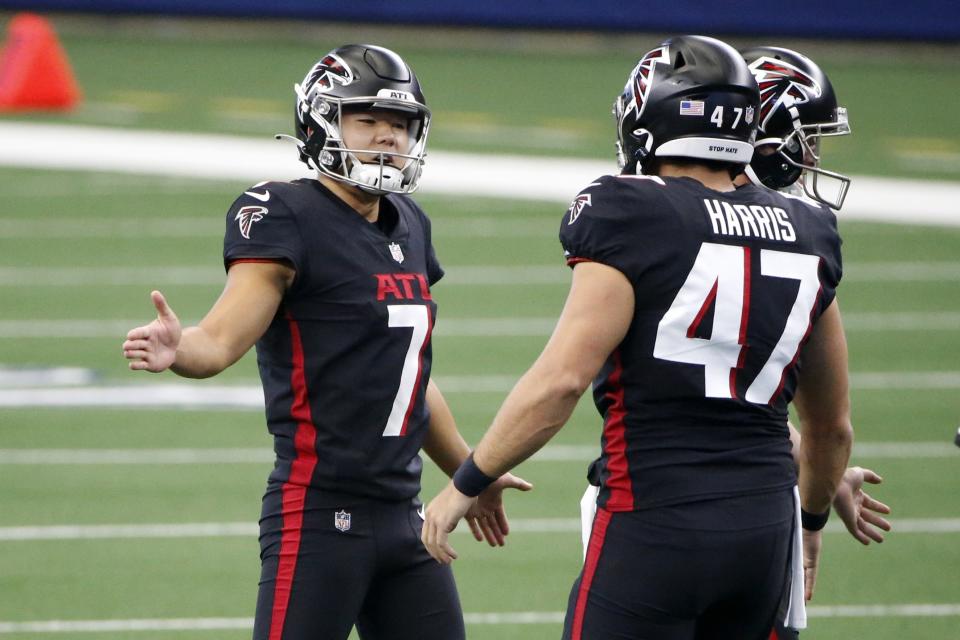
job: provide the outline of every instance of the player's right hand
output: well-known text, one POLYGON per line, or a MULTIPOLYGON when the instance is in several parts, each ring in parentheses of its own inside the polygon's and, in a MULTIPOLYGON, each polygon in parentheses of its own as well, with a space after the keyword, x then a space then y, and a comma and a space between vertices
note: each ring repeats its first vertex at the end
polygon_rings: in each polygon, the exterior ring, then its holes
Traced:
POLYGON ((132 370, 144 370, 155 373, 164 371, 174 363, 182 332, 180 321, 167 303, 163 295, 158 291, 152 291, 151 297, 158 314, 156 319, 147 325, 135 328, 128 332, 126 341, 122 345, 124 357, 131 361, 128 366, 132 370))

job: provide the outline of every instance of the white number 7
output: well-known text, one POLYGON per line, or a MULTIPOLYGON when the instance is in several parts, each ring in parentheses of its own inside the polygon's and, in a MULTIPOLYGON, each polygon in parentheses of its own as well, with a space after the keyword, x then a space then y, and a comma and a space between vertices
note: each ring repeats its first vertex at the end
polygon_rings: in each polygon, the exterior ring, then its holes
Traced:
POLYGON ((422 373, 422 352, 430 333, 431 327, 429 308, 425 305, 388 305, 388 326, 392 328, 397 327, 413 327, 411 338, 404 360, 401 372, 399 387, 383 433, 384 437, 405 435, 408 420, 419 385, 422 373))
MULTIPOLYGON (((704 366, 705 396, 715 398, 736 398, 735 375, 740 366, 747 335, 747 323, 750 301, 750 249, 743 247, 703 242, 691 271, 669 309, 659 323, 653 355, 660 359, 704 366), (711 338, 699 338, 694 335, 711 304, 715 303, 711 338)), ((763 404, 771 402, 781 390, 785 371, 797 356, 800 343, 811 326, 811 315, 820 290, 818 274, 820 259, 813 255, 767 250, 760 250, 761 275, 800 280, 799 290, 788 316, 784 330, 763 367, 745 393, 747 402, 763 404)))

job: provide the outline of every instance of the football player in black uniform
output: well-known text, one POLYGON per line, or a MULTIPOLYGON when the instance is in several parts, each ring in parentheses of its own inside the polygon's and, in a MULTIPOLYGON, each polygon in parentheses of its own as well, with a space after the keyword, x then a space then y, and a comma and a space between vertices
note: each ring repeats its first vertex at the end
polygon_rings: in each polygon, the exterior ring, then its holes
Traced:
MULTIPOLYGON (((809 199, 814 206, 841 209, 850 183, 849 177, 821 168, 821 138, 849 135, 848 111, 840 105, 831 82, 823 70, 810 58, 796 51, 780 47, 758 46, 740 51, 759 85, 761 100, 760 115, 754 154, 751 162, 735 180, 737 186, 754 184, 809 199)), ((884 540, 883 531, 891 531, 891 524, 882 516, 891 512, 889 506, 873 498, 862 488, 865 483, 879 484, 883 479, 871 469, 852 467, 846 470, 832 506, 852 536, 864 545, 884 540)), ((797 637, 796 630, 779 624, 770 640, 786 640, 797 637)), ((800 433, 789 424, 795 453, 799 451, 800 433)))
POLYGON ((547 442, 564 424, 589 383, 603 420, 598 508, 582 573, 572 588, 564 630, 564 638, 767 639, 791 577, 797 508, 814 563, 821 530, 847 462, 851 446, 846 341, 834 294, 841 275, 840 242, 833 213, 758 186, 735 188, 733 179, 752 158, 760 104, 757 84, 738 51, 715 39, 684 35, 666 41, 640 59, 615 105, 622 174, 597 178, 577 196, 561 223, 560 239, 573 272, 571 290, 552 337, 540 357, 515 386, 485 437, 429 507, 422 537, 432 555, 443 563, 456 558, 447 536, 481 490, 547 442), (798 480, 787 425, 787 405, 794 402, 805 428, 799 456, 799 505, 793 496, 798 480))
MULTIPOLYGON (((255 344, 266 404, 266 415, 277 458, 264 495, 260 527, 262 569, 254 632, 254 640, 345 640, 355 623, 363 639, 449 640, 465 637, 462 613, 452 573, 432 560, 419 540, 423 509, 419 499, 422 449, 450 475, 470 453, 437 386, 431 381, 431 332, 438 310, 430 289, 443 275, 432 245, 430 220, 407 195, 418 186, 431 117, 416 75, 396 53, 373 45, 347 45, 332 51, 313 66, 296 90, 296 140, 302 161, 319 172, 317 179, 259 183, 239 197, 227 213, 224 258, 228 278, 222 294, 198 326, 184 329, 160 292, 151 293, 159 318, 129 332, 123 349, 132 369, 159 372, 168 368, 183 377, 210 377, 231 365, 255 344)), ((475 503, 466 517, 476 538, 501 545, 508 528, 500 500, 503 487, 530 488, 524 481, 507 474, 475 503)))

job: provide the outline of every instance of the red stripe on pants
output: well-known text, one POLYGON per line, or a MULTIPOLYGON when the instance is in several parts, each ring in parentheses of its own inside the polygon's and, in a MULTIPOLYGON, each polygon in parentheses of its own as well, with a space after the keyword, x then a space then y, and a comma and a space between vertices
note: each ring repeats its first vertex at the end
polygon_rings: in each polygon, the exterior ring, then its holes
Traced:
POLYGON ((611 515, 610 511, 600 508, 597 512, 593 525, 580 586, 576 602, 572 627, 571 640, 581 640, 584 615, 589 593, 601 553, 611 515))
POLYGON ((289 480, 282 487, 282 522, 281 542, 272 613, 269 640, 281 640, 294 578, 301 537, 305 497, 317 460, 315 447, 316 432, 311 413, 304 369, 304 354, 298 323, 288 315, 291 338, 292 354, 292 364, 291 383, 294 396, 290 415, 298 422, 294 442, 297 455, 292 463, 289 480))

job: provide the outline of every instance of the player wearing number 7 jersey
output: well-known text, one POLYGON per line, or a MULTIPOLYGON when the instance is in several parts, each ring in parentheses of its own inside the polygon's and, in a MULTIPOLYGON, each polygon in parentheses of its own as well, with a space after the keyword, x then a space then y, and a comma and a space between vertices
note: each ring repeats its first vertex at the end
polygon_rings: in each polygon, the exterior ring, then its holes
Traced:
MULTIPOLYGON (((123 348, 132 369, 160 372, 168 368, 185 377, 209 377, 231 365, 255 344, 269 427, 277 460, 268 481, 260 518, 261 576, 254 631, 254 640, 346 640, 355 623, 362 639, 450 640, 464 637, 463 617, 451 571, 432 561, 419 539, 423 510, 420 502, 421 448, 450 475, 469 453, 438 388, 431 380, 431 339, 437 308, 430 289, 443 275, 432 245, 430 220, 408 195, 418 184, 430 117, 418 79, 398 55, 380 47, 347 44, 323 57, 296 88, 296 130, 301 159, 318 172, 318 178, 257 184, 237 199, 227 214, 223 257, 228 275, 224 292, 198 326, 184 329, 160 293, 152 293, 158 320, 130 331, 123 348)), ((505 473, 465 514, 476 538, 502 545, 509 528, 500 502, 503 487, 530 488, 524 481, 505 473)))
POLYGON ((560 239, 574 276, 565 307, 544 351, 511 392, 486 435, 443 492, 429 503, 423 536, 432 555, 445 563, 457 557, 446 536, 479 490, 539 448, 565 423, 583 391, 592 381, 594 401, 603 419, 598 473, 601 491, 583 568, 570 593, 563 637, 572 640, 627 638, 767 640, 793 574, 797 476, 787 426, 787 405, 793 400, 804 420, 805 432, 800 455, 800 499, 814 528, 832 500, 847 461, 852 436, 848 415, 846 346, 834 296, 841 277, 840 242, 833 213, 761 187, 734 188, 733 179, 751 159, 759 109, 758 87, 740 54, 725 43, 706 37, 685 36, 670 39, 641 58, 615 105, 622 174, 597 178, 576 197, 561 224, 560 239))

